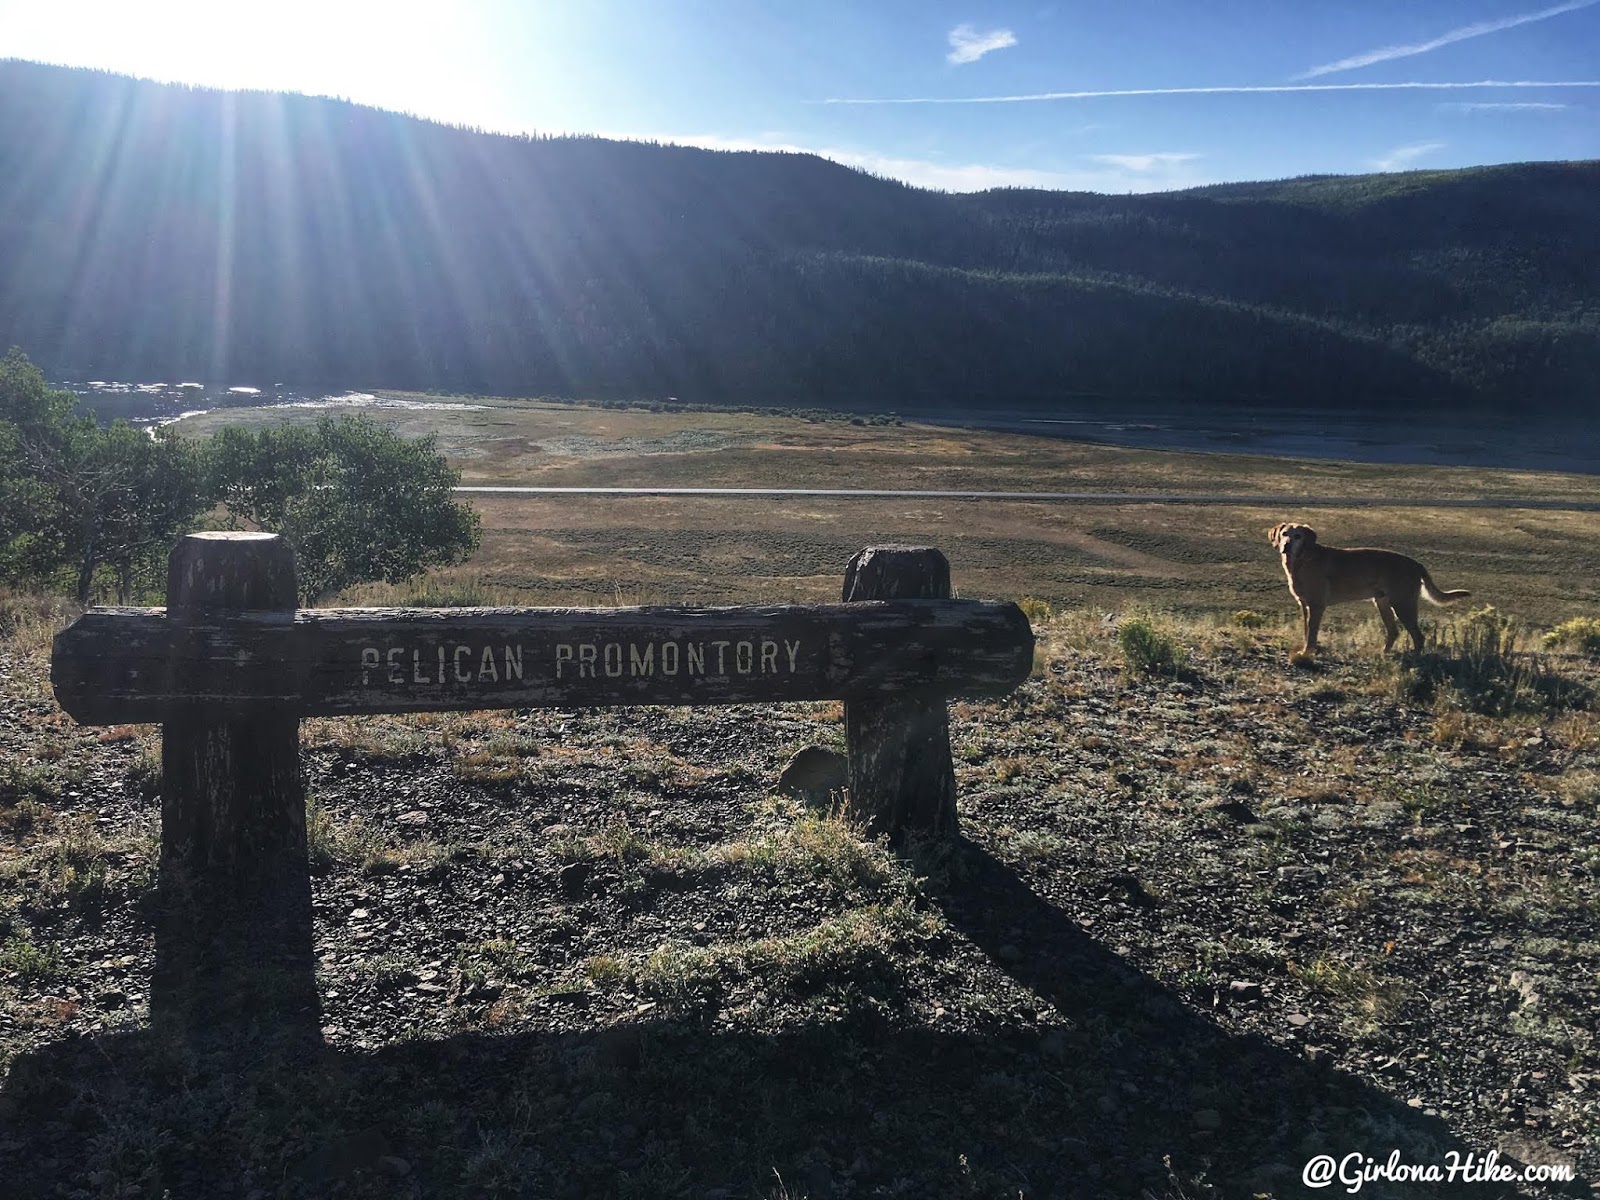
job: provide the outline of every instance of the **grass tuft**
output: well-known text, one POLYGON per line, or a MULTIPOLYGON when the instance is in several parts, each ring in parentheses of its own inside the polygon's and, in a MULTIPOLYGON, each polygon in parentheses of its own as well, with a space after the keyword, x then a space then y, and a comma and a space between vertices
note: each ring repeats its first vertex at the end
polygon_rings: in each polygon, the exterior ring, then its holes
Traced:
POLYGON ((57 799, 61 789, 61 771, 48 765, 34 766, 12 762, 0 763, 0 809, 27 802, 44 803, 57 799))
POLYGON ((0 947, 0 974, 14 974, 24 984, 48 982, 58 977, 63 969, 58 947, 52 946, 40 947, 21 934, 13 934, 0 947))
POLYGON ((1545 649, 1565 649, 1600 658, 1600 618, 1590 617, 1576 617, 1560 624, 1543 636, 1542 643, 1545 649))
POLYGON ((1035 624, 1046 622, 1054 615, 1054 608, 1048 601, 1029 596, 1018 601, 1018 606, 1030 623, 1035 624))
POLYGON ((1187 664, 1187 655, 1170 634, 1158 628, 1148 616, 1129 617, 1117 626, 1117 639, 1126 671, 1132 676, 1148 676, 1159 675, 1176 676, 1183 673, 1187 664))
POLYGON ((747 941, 714 943, 702 946, 666 941, 640 961, 605 954, 587 959, 582 969, 591 985, 602 990, 629 988, 681 1014, 710 1015, 736 989, 745 989, 760 997, 817 1000, 833 997, 869 995, 896 987, 907 967, 906 957, 915 945, 938 932, 938 918, 919 911, 906 899, 851 909, 802 932, 747 941))

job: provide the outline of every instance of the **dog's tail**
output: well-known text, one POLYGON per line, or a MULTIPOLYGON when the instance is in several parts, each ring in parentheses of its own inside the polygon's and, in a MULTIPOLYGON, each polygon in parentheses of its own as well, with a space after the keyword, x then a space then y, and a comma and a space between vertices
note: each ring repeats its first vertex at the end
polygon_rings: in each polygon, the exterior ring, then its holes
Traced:
POLYGON ((1424 567, 1421 572, 1422 593, 1429 602, 1436 605, 1445 605, 1457 600, 1469 597, 1471 593, 1467 590, 1451 590, 1447 591, 1437 588, 1426 569, 1424 567))

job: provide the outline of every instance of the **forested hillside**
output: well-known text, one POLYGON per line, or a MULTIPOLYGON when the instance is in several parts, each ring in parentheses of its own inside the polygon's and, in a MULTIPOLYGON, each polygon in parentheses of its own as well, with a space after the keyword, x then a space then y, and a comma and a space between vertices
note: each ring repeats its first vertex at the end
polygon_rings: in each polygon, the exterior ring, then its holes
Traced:
POLYGON ((901 407, 1042 407, 1099 396, 1240 402, 1572 404, 1593 400, 1600 368, 1600 163, 1548 164, 1224 186, 1142 197, 1009 191, 969 195, 928 193, 804 155, 735 153, 577 138, 533 139, 484 134, 328 100, 199 90, 11 61, 0 68, 0 343, 19 345, 56 376, 365 385, 901 407))

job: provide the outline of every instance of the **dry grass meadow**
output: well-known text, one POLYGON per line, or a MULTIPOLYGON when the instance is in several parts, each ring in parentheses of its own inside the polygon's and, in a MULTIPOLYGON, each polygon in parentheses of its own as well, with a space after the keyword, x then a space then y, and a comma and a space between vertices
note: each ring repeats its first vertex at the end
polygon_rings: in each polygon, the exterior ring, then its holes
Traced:
MULTIPOLYGON (((1039 597, 1060 608, 1226 613, 1243 607, 1288 615, 1293 608, 1264 531, 1281 519, 1309 522, 1332 545, 1384 545, 1421 557, 1443 587, 1470 587, 1475 599, 1548 625, 1593 611, 1600 599, 1600 513, 1532 509, 1340 506, 1329 499, 1391 498, 1412 501, 1504 497, 1600 503, 1600 476, 1363 464, 1140 450, 1025 436, 780 413, 650 411, 550 402, 396 396, 437 407, 372 411, 407 435, 433 434, 469 485, 844 488, 1128 493, 1126 503, 1088 503, 802 497, 473 496, 486 533, 473 561, 429 578, 429 591, 507 603, 605 603, 819 600, 835 597, 848 556, 867 543, 937 544, 951 559, 957 592, 975 597, 1039 597), (1168 493, 1298 497, 1273 507, 1155 504, 1136 497, 1168 493)), ((312 419, 312 411, 290 409, 221 411, 183 424, 198 434, 225 422, 312 419)), ((1372 615, 1337 609, 1330 622, 1334 631, 1372 615)), ((355 602, 394 598, 391 588, 351 596, 355 602)))

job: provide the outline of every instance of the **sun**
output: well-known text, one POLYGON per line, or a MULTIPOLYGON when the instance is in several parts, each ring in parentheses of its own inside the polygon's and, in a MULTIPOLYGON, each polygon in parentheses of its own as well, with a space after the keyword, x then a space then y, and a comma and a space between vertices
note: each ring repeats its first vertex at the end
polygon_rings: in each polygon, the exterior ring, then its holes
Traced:
POLYGON ((106 70, 155 80, 224 89, 288 92, 334 97, 454 123, 495 127, 509 113, 505 98, 494 94, 494 74, 470 68, 494 42, 493 7, 468 3, 446 5, 410 0, 279 0, 271 3, 216 3, 212 0, 151 0, 134 5, 121 0, 63 0, 46 6, 25 0, 0 0, 0 29, 5 29, 6 56, 106 70))

